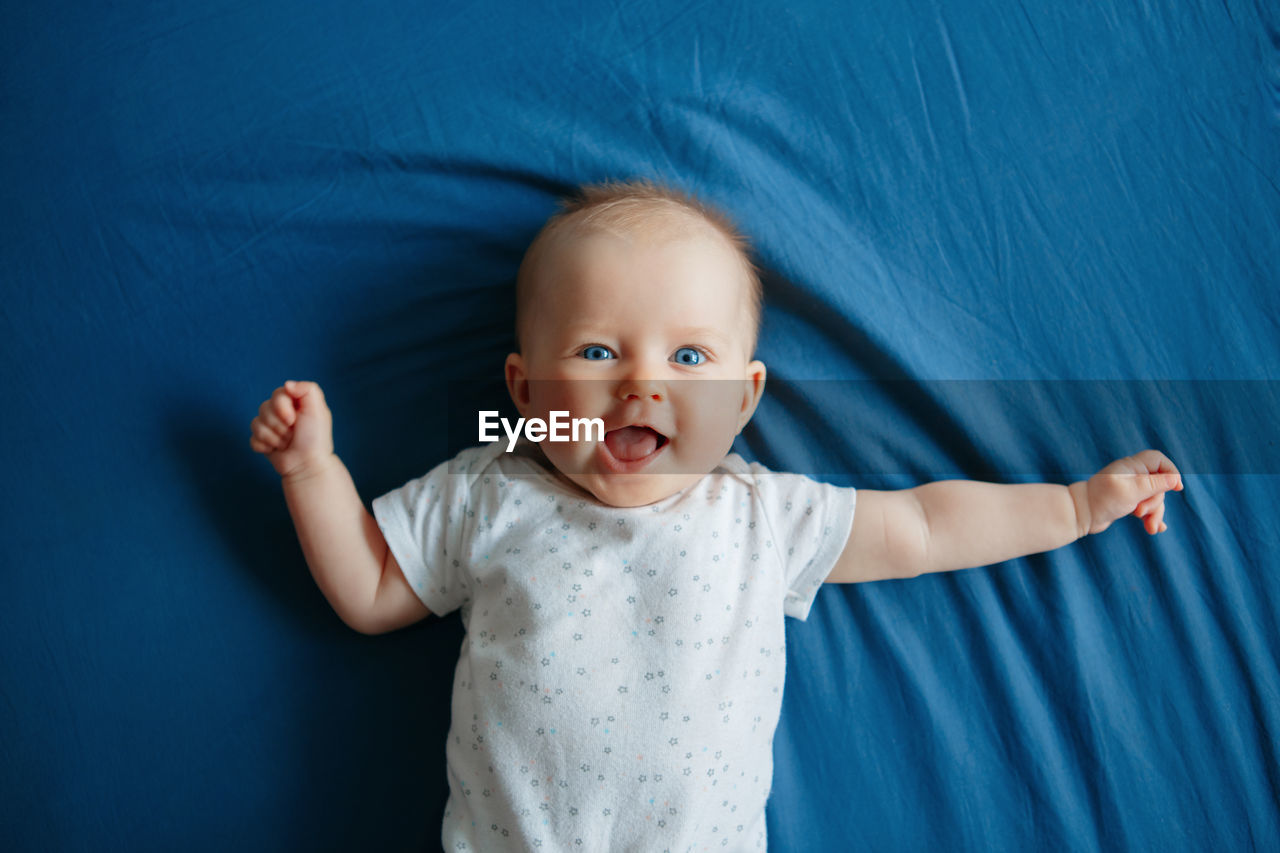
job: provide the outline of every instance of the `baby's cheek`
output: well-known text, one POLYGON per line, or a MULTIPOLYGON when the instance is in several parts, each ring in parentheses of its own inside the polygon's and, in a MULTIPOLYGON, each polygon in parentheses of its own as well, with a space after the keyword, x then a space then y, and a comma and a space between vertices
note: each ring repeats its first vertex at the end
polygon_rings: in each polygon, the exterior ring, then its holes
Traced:
POLYGON ((704 473, 715 467, 729 450, 737 431, 739 397, 735 388, 728 383, 708 381, 700 384, 700 395, 685 410, 680 432, 686 464, 704 473))
POLYGON ((555 411, 569 412, 569 418, 593 416, 590 411, 594 396, 592 392, 595 384, 589 380, 538 380, 530 383, 531 408, 531 416, 549 419, 550 412, 555 411))

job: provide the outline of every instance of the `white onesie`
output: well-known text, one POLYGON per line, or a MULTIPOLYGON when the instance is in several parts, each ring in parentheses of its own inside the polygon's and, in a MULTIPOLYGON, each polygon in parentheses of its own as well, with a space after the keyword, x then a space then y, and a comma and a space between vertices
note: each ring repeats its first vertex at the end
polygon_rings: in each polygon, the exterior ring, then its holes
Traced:
POLYGON ((765 806, 772 780, 772 740, 780 712, 785 666, 784 614, 802 620, 849 537, 856 491, 768 470, 733 453, 699 482, 653 505, 631 508, 609 507, 573 491, 549 471, 538 448, 525 441, 509 454, 501 442, 468 450, 372 503, 375 516, 410 585, 435 615, 460 609, 465 631, 453 686, 451 727, 446 748, 450 792, 442 832, 446 851, 642 851, 765 850, 765 806))

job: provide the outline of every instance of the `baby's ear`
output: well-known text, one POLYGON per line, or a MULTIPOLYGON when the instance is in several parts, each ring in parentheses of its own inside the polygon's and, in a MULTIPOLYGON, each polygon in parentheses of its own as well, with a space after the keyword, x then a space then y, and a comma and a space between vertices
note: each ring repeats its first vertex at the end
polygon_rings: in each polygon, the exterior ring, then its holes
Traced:
POLYGON ((743 381, 743 394, 738 425, 738 434, 744 428, 753 415, 761 399, 765 385, 767 372, 764 363, 757 360, 749 363, 746 370, 746 375, 743 381))
POLYGON ((510 396, 519 413, 523 417, 529 404, 529 385, 522 357, 519 353, 513 353, 508 354, 505 364, 505 374, 506 382, 510 396))

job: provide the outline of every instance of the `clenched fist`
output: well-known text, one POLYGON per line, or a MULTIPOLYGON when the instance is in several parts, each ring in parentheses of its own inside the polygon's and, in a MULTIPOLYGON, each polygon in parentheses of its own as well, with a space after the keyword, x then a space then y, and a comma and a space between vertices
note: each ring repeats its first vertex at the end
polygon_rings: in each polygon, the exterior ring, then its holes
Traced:
POLYGON ((332 416, 319 386, 315 382, 289 380, 260 405, 259 414, 252 420, 250 445, 253 450, 264 454, 282 477, 303 473, 314 466, 325 463, 333 453, 332 416))
POLYGON ((1148 533, 1154 535, 1167 529, 1163 521, 1165 492, 1170 490, 1181 491, 1183 487, 1181 476, 1174 464, 1161 452, 1149 449, 1113 462, 1091 477, 1083 486, 1087 501, 1088 518, 1085 532, 1095 534, 1105 530, 1113 521, 1131 514, 1141 518, 1148 533))

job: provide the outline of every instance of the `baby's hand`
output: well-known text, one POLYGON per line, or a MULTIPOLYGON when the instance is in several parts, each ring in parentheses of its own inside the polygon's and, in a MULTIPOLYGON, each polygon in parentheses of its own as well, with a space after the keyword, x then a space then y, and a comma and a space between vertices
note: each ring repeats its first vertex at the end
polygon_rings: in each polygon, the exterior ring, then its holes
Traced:
POLYGON ((1158 451, 1149 449, 1111 463, 1089 479, 1085 485, 1088 511, 1087 533, 1096 534, 1106 529, 1116 519, 1132 514, 1143 519, 1146 531, 1152 536, 1168 528, 1163 522, 1164 506, 1164 493, 1169 490, 1181 491, 1184 487, 1178 470, 1166 456, 1158 451))
POLYGON ((273 392, 272 396, 261 405, 259 413, 251 423, 251 447, 254 451, 265 454, 280 475, 285 476, 298 473, 318 463, 324 462, 333 453, 332 430, 332 416, 319 386, 313 382, 299 382, 290 380, 273 392))

